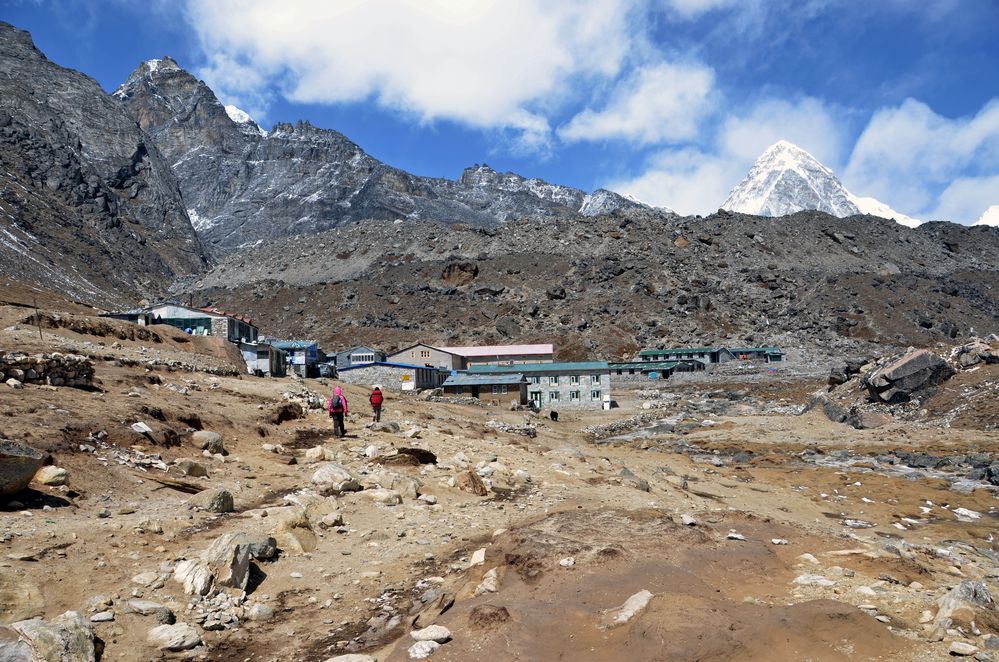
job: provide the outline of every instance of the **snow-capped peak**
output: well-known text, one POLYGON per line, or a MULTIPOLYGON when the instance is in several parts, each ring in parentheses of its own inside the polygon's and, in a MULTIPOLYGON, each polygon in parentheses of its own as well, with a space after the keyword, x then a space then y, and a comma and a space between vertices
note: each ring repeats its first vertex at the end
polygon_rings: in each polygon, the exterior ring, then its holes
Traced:
POLYGON ((806 151, 782 139, 764 151, 754 164, 745 178, 730 194, 721 208, 738 212, 768 216, 782 216, 805 209, 815 209, 839 216, 849 216, 859 213, 859 208, 849 199, 849 194, 832 172, 806 151))
POLYGON ((973 225, 980 226, 988 226, 999 227, 999 205, 991 205, 973 225))
POLYGON ((263 136, 267 136, 267 131, 259 127, 249 114, 234 105, 225 105, 224 107, 228 116, 232 121, 253 131, 258 133, 263 136))
POLYGON ((846 189, 833 172, 805 150, 785 140, 781 140, 765 150, 756 161, 743 181, 735 187, 722 205, 723 209, 743 213, 767 216, 783 216, 803 210, 819 210, 841 218, 862 213, 893 219, 906 226, 915 227, 920 221, 895 211, 885 204, 873 198, 855 196, 846 189))

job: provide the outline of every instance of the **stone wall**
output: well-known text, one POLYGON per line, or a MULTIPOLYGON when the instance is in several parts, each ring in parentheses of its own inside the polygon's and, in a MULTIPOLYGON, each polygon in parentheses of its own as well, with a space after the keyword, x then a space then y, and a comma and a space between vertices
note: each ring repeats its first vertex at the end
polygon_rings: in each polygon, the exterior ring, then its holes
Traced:
POLYGON ((529 402, 531 398, 531 392, 542 392, 541 408, 559 410, 582 409, 592 410, 603 409, 603 396, 611 393, 610 375, 605 372, 599 375, 599 379, 594 383, 591 374, 580 375, 579 384, 572 384, 570 375, 560 374, 557 385, 550 384, 548 375, 542 376, 540 384, 531 383, 529 376, 528 391, 529 402), (591 399, 592 390, 599 390, 602 397, 598 400, 591 399), (579 392, 580 399, 574 401, 571 396, 572 391, 579 392), (558 398, 553 400, 550 396, 553 391, 558 393, 558 398))
POLYGON ((5 382, 10 379, 29 384, 48 384, 54 386, 89 387, 93 385, 94 369, 93 362, 88 358, 71 354, 54 353, 50 354, 28 355, 17 353, 8 353, 0 350, 0 382, 5 382))
POLYGON ((380 384, 383 390, 422 390, 438 386, 434 381, 434 374, 437 370, 418 368, 403 368, 373 364, 365 366, 341 371, 337 375, 342 382, 371 386, 375 384, 380 384), (406 388, 411 384, 412 388, 406 388))

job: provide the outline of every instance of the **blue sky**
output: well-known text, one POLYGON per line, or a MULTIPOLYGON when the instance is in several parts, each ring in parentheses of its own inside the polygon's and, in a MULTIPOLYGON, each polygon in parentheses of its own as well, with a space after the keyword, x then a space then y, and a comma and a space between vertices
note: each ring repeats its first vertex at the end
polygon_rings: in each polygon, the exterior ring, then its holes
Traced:
POLYGON ((912 217, 972 223, 999 197, 999 0, 879 0, 604 0, 548 1, 352 0, 187 0, 174 2, 0 0, 0 17, 32 33, 37 45, 55 62, 91 74, 110 92, 143 60, 168 54, 211 85, 223 101, 243 108, 268 129, 274 122, 301 119, 339 130, 383 161, 423 175, 457 177, 463 168, 477 162, 589 190, 603 186, 690 214, 714 211, 760 153, 779 138, 795 142, 834 170, 855 195, 871 196, 912 217))

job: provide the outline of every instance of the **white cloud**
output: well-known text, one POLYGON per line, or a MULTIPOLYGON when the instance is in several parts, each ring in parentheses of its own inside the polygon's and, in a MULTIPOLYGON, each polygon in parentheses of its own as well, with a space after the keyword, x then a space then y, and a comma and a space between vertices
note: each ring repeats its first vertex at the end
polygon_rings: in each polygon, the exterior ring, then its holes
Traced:
POLYGON ((939 115, 922 102, 910 98, 897 107, 883 109, 875 113, 854 147, 844 178, 848 187, 885 200, 907 214, 971 224, 984 207, 999 201, 999 188, 992 187, 992 202, 987 201, 988 188, 999 168, 999 100, 993 100, 972 117, 951 119, 939 115), (961 201, 961 196, 970 196, 967 203, 961 201))
POLYGON ((721 122, 712 142, 714 149, 687 148, 661 151, 653 156, 646 165, 646 170, 636 177, 609 183, 606 188, 625 194, 630 194, 648 203, 672 208, 682 214, 706 214, 717 210, 733 187, 742 180, 755 160, 769 146, 781 139, 792 142, 813 154, 826 165, 834 168, 840 162, 843 140, 842 122, 837 120, 838 111, 831 110, 814 98, 805 98, 795 103, 772 99, 757 102, 745 115, 732 115, 721 122))
POLYGON ((991 206, 999 204, 999 174, 989 177, 960 178, 951 183, 940 195, 930 218, 937 220, 952 220, 964 223, 973 223, 991 206))
MULTIPOLYGON (((734 7, 740 5, 740 0, 665 0, 663 4, 676 15, 686 19, 695 18, 705 13, 716 10, 734 7)), ((742 0, 742 4, 750 4, 746 0, 742 0)))
POLYGON ((281 80, 280 92, 295 102, 338 103, 373 100, 382 106, 416 116, 420 121, 453 120, 476 128, 513 129, 524 133, 527 144, 543 143, 549 131, 547 118, 537 110, 581 79, 611 79, 618 75, 632 42, 630 23, 634 0, 595 0, 552 4, 543 0, 452 2, 447 0, 303 1, 292 3, 276 0, 189 0, 188 17, 197 32, 210 63, 201 74, 213 82, 228 99, 248 107, 246 95, 263 95, 266 81, 281 80), (245 78, 238 72, 254 72, 245 78))
POLYGON ((643 144, 652 144, 696 138, 700 120, 708 110, 713 83, 712 69, 699 65, 685 65, 661 63, 636 69, 628 78, 620 82, 610 94, 610 102, 601 110, 585 109, 558 131, 559 137, 568 142, 601 140, 619 138, 643 144))

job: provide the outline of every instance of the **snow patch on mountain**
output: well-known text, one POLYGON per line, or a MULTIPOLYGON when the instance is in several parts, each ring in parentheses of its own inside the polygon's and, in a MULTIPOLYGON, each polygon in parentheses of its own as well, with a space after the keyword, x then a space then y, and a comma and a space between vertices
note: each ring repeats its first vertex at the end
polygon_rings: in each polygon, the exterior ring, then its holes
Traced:
POLYGON ((974 224, 976 226, 986 226, 999 227, 999 205, 993 205, 988 208, 974 224))
POLYGON ((229 118, 234 122, 240 125, 246 125, 255 132, 263 136, 267 136, 267 132, 259 126, 248 113, 234 105, 225 105, 224 108, 229 118))
POLYGON ((924 222, 896 211, 887 205, 871 197, 860 197, 849 194, 851 200, 858 208, 861 213, 894 220, 899 223, 908 227, 915 228, 924 222))

